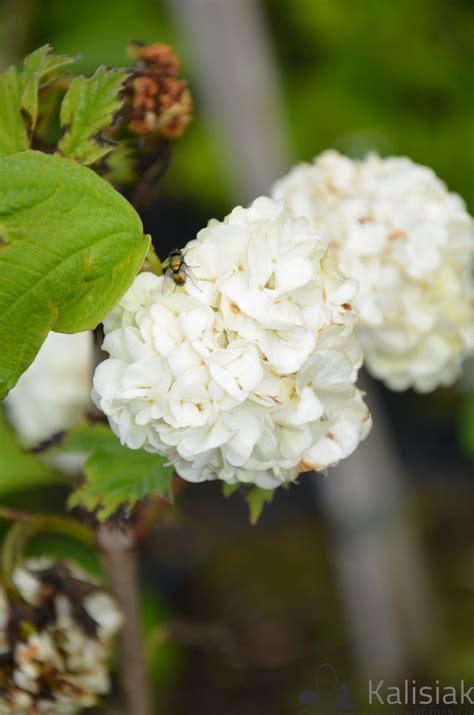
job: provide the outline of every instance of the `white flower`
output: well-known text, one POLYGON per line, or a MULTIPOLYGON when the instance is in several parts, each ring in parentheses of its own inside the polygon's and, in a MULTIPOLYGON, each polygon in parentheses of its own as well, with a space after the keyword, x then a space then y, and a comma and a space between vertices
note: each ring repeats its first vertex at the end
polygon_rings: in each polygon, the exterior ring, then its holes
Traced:
MULTIPOLYGON (((8 418, 25 447, 33 447, 80 421, 91 407, 90 392, 93 364, 93 337, 91 331, 68 335, 50 332, 33 362, 20 378, 17 384, 9 393, 5 401, 8 418)), ((57 455, 49 460, 52 464, 63 471, 75 473, 80 470, 84 458, 76 453, 57 455)))
POLYGON ((359 281, 360 289, 354 303, 360 317, 359 336, 369 370, 395 391, 413 387, 421 392, 431 391, 438 386, 451 384, 459 375, 462 362, 474 345, 474 316, 472 262, 474 244, 472 222, 460 197, 449 192, 431 169, 415 164, 406 158, 381 158, 373 153, 362 161, 354 161, 333 151, 327 151, 315 159, 312 165, 299 165, 274 185, 274 198, 284 198, 295 213, 311 220, 313 227, 331 242, 342 270, 359 281))
POLYGON ((356 294, 356 282, 343 277, 326 251, 325 244, 304 219, 295 219, 283 203, 260 197, 248 209, 236 208, 223 222, 211 221, 186 248, 186 261, 195 275, 171 295, 163 294, 163 278, 142 272, 106 321, 104 348, 111 357, 97 367, 94 378, 94 401, 108 417, 112 428, 127 446, 164 454, 183 478, 193 482, 219 478, 229 483, 248 482, 268 489, 296 478, 301 471, 322 470, 349 455, 370 430, 370 415, 355 384, 362 357, 354 339, 355 320, 350 303, 356 294))
POLYGON ((92 335, 89 331, 70 335, 50 332, 33 362, 20 378, 17 384, 9 393, 6 402, 10 420, 26 445, 33 446, 47 439, 78 421, 84 414, 90 405, 90 386, 92 367, 92 335))
POLYGON ((29 560, 24 567, 17 567, 13 575, 14 581, 24 600, 19 606, 0 589, 0 695, 0 715, 73 714, 80 708, 94 706, 109 689, 108 660, 112 646, 111 639, 122 626, 122 616, 114 600, 92 583, 78 570, 42 560, 29 560))

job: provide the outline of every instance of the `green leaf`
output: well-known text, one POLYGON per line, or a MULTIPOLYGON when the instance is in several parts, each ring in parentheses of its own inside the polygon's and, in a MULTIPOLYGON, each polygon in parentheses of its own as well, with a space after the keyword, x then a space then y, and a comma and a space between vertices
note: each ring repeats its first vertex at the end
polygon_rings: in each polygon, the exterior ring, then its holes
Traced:
POLYGON ((81 425, 69 432, 63 445, 65 449, 91 451, 84 468, 85 482, 70 498, 69 507, 82 506, 92 512, 97 510, 99 520, 104 521, 120 508, 125 507, 129 513, 140 500, 151 495, 163 496, 171 500, 171 482, 174 468, 167 466, 166 458, 140 450, 131 450, 121 445, 119 439, 104 425, 81 425))
POLYGON ((7 420, 5 405, 0 404, 0 496, 23 489, 39 487, 54 483, 63 483, 63 477, 45 464, 32 454, 23 450, 7 420))
POLYGON ((250 521, 252 525, 255 525, 258 521, 265 505, 273 500, 274 494, 274 490, 267 490, 254 486, 246 495, 245 500, 249 506, 250 514, 250 521))
POLYGON ((41 81, 47 74, 50 80, 52 75, 59 68, 76 61, 74 57, 55 55, 49 54, 51 49, 50 45, 45 45, 26 57, 24 61, 24 68, 21 74, 21 78, 23 89, 22 95, 21 108, 27 116, 27 122, 33 127, 35 126, 38 113, 38 97, 41 81))
POLYGON ((88 79, 82 76, 74 78, 64 98, 61 106, 60 119, 62 135, 58 147, 62 154, 84 164, 90 164, 109 153, 113 147, 113 143, 104 139, 101 132, 113 123, 114 114, 120 109, 123 99, 118 97, 123 84, 128 74, 127 70, 117 68, 108 71, 103 67, 99 67, 93 76, 88 79))
POLYGON ((51 48, 47 45, 29 55, 24 62, 24 69, 20 71, 13 67, 8 68, 4 73, 0 74, 0 156, 6 156, 29 149, 29 138, 36 122, 38 111, 38 94, 43 79, 48 75, 48 81, 58 68, 75 61, 75 58, 48 54, 51 48))
POLYGON ((150 237, 143 235, 140 218, 131 205, 106 182, 90 170, 69 160, 33 151, 27 151, 0 159, 0 345, 0 399, 12 387, 34 358, 49 330, 70 333, 94 328, 116 304, 131 283, 148 250, 150 237))

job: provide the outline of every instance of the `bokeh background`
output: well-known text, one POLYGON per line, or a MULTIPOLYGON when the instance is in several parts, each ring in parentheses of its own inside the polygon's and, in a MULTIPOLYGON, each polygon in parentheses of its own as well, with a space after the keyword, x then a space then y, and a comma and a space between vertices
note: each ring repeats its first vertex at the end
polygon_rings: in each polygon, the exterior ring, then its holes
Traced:
MULTIPOLYGON (((366 452, 334 475, 335 490, 322 484, 323 477, 306 475, 289 491, 281 490, 256 527, 249 526, 245 506, 237 496, 224 501, 216 484, 187 488, 174 512, 148 539, 142 561, 146 643, 161 713, 245 715, 319 713, 316 690, 332 689, 330 670, 316 672, 320 664, 330 662, 350 689, 333 694, 331 713, 364 713, 367 677, 385 677, 392 683, 416 677, 419 683, 474 681, 474 424, 474 369, 468 365, 460 384, 428 396, 390 393, 368 380, 366 389, 383 426, 370 437, 366 452)), ((180 56, 195 99, 195 120, 174 148, 171 166, 162 183, 157 201, 141 215, 163 258, 174 246, 183 246, 210 217, 221 218, 235 205, 268 191, 271 182, 298 160, 308 160, 328 146, 358 157, 369 151, 407 156, 429 166, 474 209, 474 4, 467 0, 159 0, 4 0, 0 4, 0 64, 3 68, 38 46, 49 42, 58 53, 79 54, 78 69, 91 74, 99 64, 126 66, 125 45, 131 39, 172 43, 180 56)), ((37 508, 61 504, 65 495, 55 490, 43 495, 25 493, 8 497, 37 508)), ((68 551, 94 565, 92 555, 76 553, 71 544, 42 541, 35 548, 68 551)), ((116 704, 97 712, 121 712, 116 704)))

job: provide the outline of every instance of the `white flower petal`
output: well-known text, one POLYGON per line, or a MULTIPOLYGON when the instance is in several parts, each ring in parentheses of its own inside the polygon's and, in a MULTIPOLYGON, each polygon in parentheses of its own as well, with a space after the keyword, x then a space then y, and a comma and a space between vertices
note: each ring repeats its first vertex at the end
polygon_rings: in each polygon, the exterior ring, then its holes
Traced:
POLYGON ((106 400, 112 400, 118 396, 122 388, 122 378, 124 373, 127 368, 127 363, 121 360, 111 358, 99 364, 94 374, 93 383, 94 388, 100 397, 106 400))

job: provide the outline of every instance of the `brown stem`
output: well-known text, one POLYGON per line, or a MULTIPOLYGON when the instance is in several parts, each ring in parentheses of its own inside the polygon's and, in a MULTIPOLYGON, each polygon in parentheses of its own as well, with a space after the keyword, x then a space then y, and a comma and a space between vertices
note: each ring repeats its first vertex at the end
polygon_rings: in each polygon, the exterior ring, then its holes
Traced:
POLYGON ((110 526, 104 526, 99 529, 98 540, 102 551, 105 570, 110 588, 121 605, 124 615, 124 624, 120 639, 120 669, 121 685, 126 701, 129 715, 153 715, 152 699, 146 672, 145 651, 142 639, 135 540, 131 529, 125 530, 110 526))
POLYGON ((189 483, 182 479, 175 473, 171 485, 171 492, 172 496, 171 501, 163 497, 149 498, 142 506, 139 512, 139 518, 135 525, 134 533, 137 544, 144 539, 148 532, 157 526, 158 523, 162 522, 173 509, 175 503, 177 498, 189 483))

